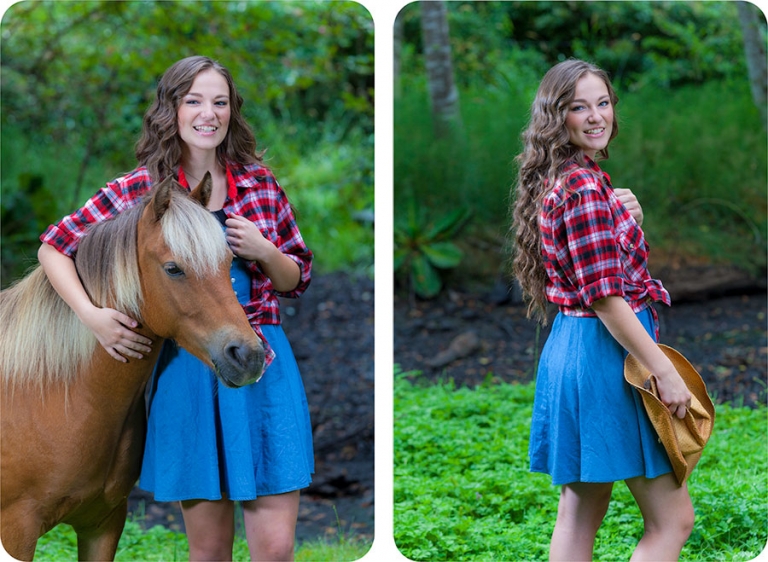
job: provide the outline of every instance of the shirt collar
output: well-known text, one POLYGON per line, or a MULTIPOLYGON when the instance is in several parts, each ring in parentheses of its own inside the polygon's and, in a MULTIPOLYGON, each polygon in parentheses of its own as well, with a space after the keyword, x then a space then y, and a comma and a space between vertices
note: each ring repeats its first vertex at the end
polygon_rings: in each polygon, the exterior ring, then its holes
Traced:
MULTIPOLYGON (((227 163, 225 169, 226 169, 227 189, 227 195, 230 200, 234 200, 237 195, 237 188, 229 163, 227 163)), ((178 182, 189 191, 191 189, 182 167, 183 166, 179 165, 178 172, 178 182)))
MULTIPOLYGON (((585 167, 600 177, 604 178, 608 187, 612 188, 611 180, 609 174, 600 168, 596 161, 591 158, 582 152, 582 156, 584 161, 585 167)), ((569 171, 572 169, 580 166, 576 159, 571 159, 565 163, 565 171, 569 171)))

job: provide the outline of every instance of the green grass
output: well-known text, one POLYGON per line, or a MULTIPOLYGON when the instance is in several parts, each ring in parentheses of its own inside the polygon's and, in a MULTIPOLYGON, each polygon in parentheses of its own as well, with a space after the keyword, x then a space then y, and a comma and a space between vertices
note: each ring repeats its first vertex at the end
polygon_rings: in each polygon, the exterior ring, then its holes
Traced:
MULTIPOLYGON (((473 389, 455 388, 451 381, 433 385, 419 383, 418 372, 404 373, 395 370, 394 482, 394 539, 404 556, 416 560, 545 560, 557 510, 559 488, 552 486, 548 476, 528 472, 527 445, 534 390, 533 384, 488 384, 473 389)), ((688 484, 696 512, 696 526, 682 553, 681 560, 753 560, 763 549, 768 539, 768 457, 767 408, 754 409, 717 405, 716 429, 688 484)), ((621 482, 615 486, 611 506, 596 539, 595 560, 627 560, 642 533, 642 517, 626 487, 621 482)))
MULTIPOLYGON (((116 555, 116 561, 134 561, 138 562, 163 561, 179 561, 188 560, 188 548, 185 535, 157 525, 144 532, 139 523, 134 521, 128 521, 120 541, 116 555)), ((319 539, 303 543, 297 546, 295 556, 296 562, 319 561, 350 562, 362 558, 370 548, 370 544, 354 538, 342 536, 334 540, 319 539)), ((76 535, 70 526, 62 524, 56 527, 39 540, 35 557, 36 562, 63 562, 77 559, 76 535)), ((248 547, 245 539, 237 538, 234 547, 234 561, 249 561, 248 547)))
MULTIPOLYGON (((629 92, 619 92, 618 116, 621 131, 611 147, 611 158, 600 165, 611 174, 614 186, 633 188, 644 208, 646 236, 652 246, 676 254, 757 269, 765 266, 768 225, 768 139, 749 91, 747 80, 739 82, 714 82, 670 90, 648 87, 629 92)), ((464 132, 456 139, 434 140, 428 97, 423 81, 410 79, 395 102, 394 159, 395 180, 394 213, 403 212, 412 197, 439 216, 457 207, 470 207, 475 218, 472 229, 504 234, 509 222, 508 210, 510 187, 515 181, 514 157, 521 151, 520 135, 527 122, 530 105, 537 84, 524 76, 504 88, 490 84, 480 89, 467 89, 459 92, 464 132)))

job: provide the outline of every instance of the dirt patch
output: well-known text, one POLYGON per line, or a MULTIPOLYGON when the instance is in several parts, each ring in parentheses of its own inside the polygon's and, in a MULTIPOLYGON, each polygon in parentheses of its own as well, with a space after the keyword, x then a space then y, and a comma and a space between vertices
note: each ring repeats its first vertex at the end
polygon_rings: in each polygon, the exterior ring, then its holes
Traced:
MULTIPOLYGON (((452 379, 457 385, 473 386, 486 382, 526 382, 532 379, 534 365, 548 334, 548 327, 539 327, 525 317, 525 308, 514 293, 498 286, 481 288, 475 285, 469 290, 449 290, 433 301, 413 300, 402 294, 395 297, 394 351, 396 362, 403 371, 420 371, 422 377, 432 381, 452 379)), ((763 286, 741 284, 735 292, 718 286, 715 293, 702 291, 701 284, 692 279, 690 283, 696 285, 695 298, 678 290, 672 307, 658 306, 661 341, 679 349, 699 371, 716 401, 752 406, 766 402, 766 374, 768 370, 768 333, 766 329, 766 294, 763 286)), ((685 276, 680 272, 677 283, 685 276)), ((707 275, 697 270, 695 275, 707 275)))

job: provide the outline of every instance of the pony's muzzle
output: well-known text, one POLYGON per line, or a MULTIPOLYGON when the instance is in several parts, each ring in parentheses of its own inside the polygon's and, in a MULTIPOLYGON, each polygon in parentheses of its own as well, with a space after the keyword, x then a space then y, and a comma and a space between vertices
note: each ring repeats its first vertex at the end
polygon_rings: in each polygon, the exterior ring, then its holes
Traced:
POLYGON ((258 340, 255 344, 251 342, 230 342, 225 345, 220 358, 212 357, 216 374, 225 386, 232 388, 241 387, 258 381, 261 377, 264 369, 265 353, 262 345, 258 340))

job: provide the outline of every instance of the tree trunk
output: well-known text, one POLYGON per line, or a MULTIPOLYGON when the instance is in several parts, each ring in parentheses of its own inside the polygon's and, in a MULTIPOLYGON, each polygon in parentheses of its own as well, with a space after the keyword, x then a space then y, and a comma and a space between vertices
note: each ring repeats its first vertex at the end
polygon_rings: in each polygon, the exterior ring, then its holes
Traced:
POLYGON ((458 91, 454 80, 446 4, 442 1, 431 1, 419 1, 421 9, 421 23, 424 52, 432 109, 434 130, 437 138, 456 131, 461 128, 458 91))
POLYGON ((395 98, 399 98, 401 91, 400 85, 401 59, 403 39, 403 11, 401 10, 396 17, 394 24, 393 43, 393 81, 394 90, 393 94, 395 98))
POLYGON ((737 0, 736 4, 743 33, 746 58, 752 94, 755 103, 760 111, 762 122, 765 127, 768 110, 768 74, 764 36, 766 28, 766 19, 758 7, 748 2, 737 0))

